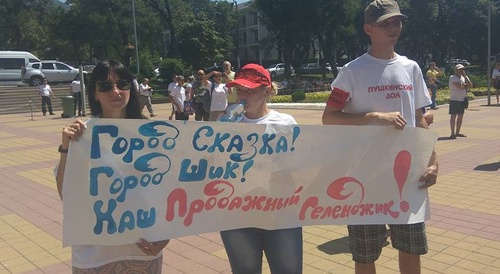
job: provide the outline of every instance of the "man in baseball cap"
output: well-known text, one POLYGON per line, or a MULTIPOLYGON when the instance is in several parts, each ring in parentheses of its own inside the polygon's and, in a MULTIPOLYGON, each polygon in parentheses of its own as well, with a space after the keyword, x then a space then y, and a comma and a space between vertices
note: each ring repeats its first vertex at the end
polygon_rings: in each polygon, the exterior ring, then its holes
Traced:
MULTIPOLYGON (((420 68, 416 62, 395 53, 395 47, 403 28, 402 14, 396 1, 390 0, 375 0, 367 6, 364 13, 365 18, 364 31, 370 37, 371 45, 367 53, 346 64, 332 84, 332 90, 322 117, 323 124, 332 125, 372 125, 392 127, 396 130, 402 130, 407 127, 429 128, 421 109, 432 102, 420 68)), ((366 225, 348 225, 349 245, 357 274, 366 273, 376 273, 375 261, 379 258, 386 239, 386 223, 366 225)), ((428 249, 424 221, 408 224, 402 219, 398 225, 389 224, 392 246, 399 251, 399 265, 401 273, 420 273, 420 255, 427 253, 428 249)), ((419 179, 406 183, 418 185, 421 190, 436 184, 438 170, 437 157, 434 151, 428 162, 428 166, 419 179)), ((375 178, 364 183, 371 184, 381 184, 375 178)), ((386 191, 398 192, 397 185, 392 189, 386 191)))
POLYGON ((391 17, 397 16, 406 17, 405 15, 400 12, 399 6, 397 2, 393 0, 377 0, 372 2, 366 7, 364 16, 365 20, 365 24, 369 24, 374 22, 378 23, 383 21, 391 17))

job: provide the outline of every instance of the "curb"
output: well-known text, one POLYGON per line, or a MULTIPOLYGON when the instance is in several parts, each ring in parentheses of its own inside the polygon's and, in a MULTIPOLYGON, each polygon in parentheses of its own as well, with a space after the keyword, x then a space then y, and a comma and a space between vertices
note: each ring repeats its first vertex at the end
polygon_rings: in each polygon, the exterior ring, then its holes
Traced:
MULTIPOLYGON (((324 110, 326 106, 326 103, 268 103, 269 108, 274 109, 296 109, 315 110, 324 110)), ((480 98, 470 101, 471 103, 474 102, 478 102, 485 101, 488 99, 486 98, 480 98)), ((450 105, 448 104, 441 104, 443 105, 438 105, 438 107, 444 107, 450 105)))

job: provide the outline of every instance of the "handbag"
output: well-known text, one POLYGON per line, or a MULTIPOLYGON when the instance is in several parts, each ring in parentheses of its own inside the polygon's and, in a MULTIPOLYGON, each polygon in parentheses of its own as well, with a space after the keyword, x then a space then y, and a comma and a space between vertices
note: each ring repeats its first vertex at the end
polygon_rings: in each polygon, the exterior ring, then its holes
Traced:
POLYGON ((465 97, 463 103, 464 101, 464 109, 468 109, 469 104, 469 100, 467 96, 465 97))
POLYGON ((188 101, 184 101, 183 112, 188 115, 192 115, 195 111, 194 110, 194 105, 192 101, 190 100, 188 101))

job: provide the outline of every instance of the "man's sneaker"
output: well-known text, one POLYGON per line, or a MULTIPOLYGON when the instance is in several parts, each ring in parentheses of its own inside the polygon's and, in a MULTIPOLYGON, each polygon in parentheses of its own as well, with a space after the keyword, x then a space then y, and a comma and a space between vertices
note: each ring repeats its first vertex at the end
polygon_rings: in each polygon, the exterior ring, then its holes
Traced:
POLYGON ((56 114, 52 112, 52 113, 49 114, 51 115, 56 115, 56 114))
POLYGON ((150 117, 156 117, 158 115, 154 114, 150 114, 150 117))

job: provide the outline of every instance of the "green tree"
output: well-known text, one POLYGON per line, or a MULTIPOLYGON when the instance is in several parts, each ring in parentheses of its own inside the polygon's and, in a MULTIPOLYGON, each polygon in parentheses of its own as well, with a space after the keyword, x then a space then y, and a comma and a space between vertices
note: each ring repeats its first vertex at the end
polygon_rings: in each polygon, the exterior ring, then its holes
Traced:
POLYGON ((290 66, 293 62, 295 66, 299 66, 304 52, 308 52, 310 43, 312 39, 312 30, 314 27, 314 22, 313 18, 317 15, 316 10, 318 0, 309 1, 293 0, 254 0, 254 7, 260 12, 262 20, 268 28, 275 36, 278 41, 285 65, 285 77, 288 78, 291 74, 290 66), (294 53, 301 57, 294 59, 294 53), (294 60, 299 60, 295 63, 294 60))
POLYGON ((43 57, 45 51, 50 45, 48 40, 49 36, 47 25, 47 21, 51 19, 47 16, 54 8, 50 0, 3 0, 0 6, 0 48, 4 50, 27 50, 43 57))

